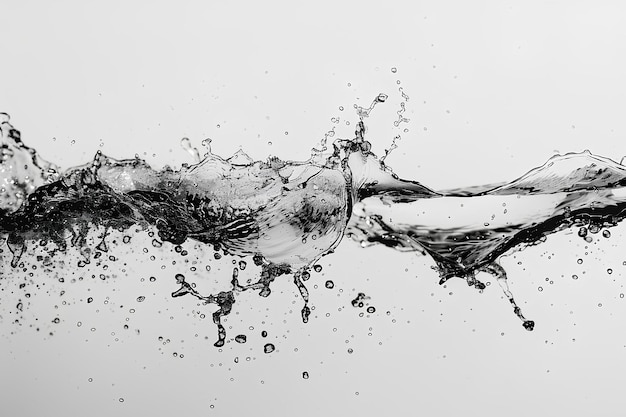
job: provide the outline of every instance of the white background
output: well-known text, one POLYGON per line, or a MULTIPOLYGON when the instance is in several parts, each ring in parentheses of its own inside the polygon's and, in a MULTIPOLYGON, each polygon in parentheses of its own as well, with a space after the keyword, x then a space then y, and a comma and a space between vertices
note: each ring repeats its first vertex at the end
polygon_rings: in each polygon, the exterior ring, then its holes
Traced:
MULTIPOLYGON (((381 91, 391 96, 369 119, 369 138, 380 155, 399 132, 399 148, 386 160, 400 176, 440 189, 512 180, 559 152, 588 150, 619 161, 624 154, 626 11, 620 2, 460 2, 160 2, 5 1, 0 12, 0 110, 9 113, 26 143, 63 168, 89 161, 97 149, 120 159, 138 154, 156 167, 192 161, 178 144, 185 135, 198 147, 202 139, 213 138, 213 151, 226 157, 241 147, 257 160, 272 155, 302 161, 332 126, 331 117, 341 117, 338 136, 349 137, 356 121, 353 104, 366 105, 381 91), (393 127, 400 100, 397 79, 408 95, 406 134, 393 127)), ((229 335, 248 333, 246 345, 230 343, 220 352, 211 346, 216 333, 208 319, 199 320, 193 299, 169 299, 177 267, 167 245, 144 256, 118 250, 108 272, 118 277, 61 286, 42 273, 34 278, 49 283, 31 303, 29 313, 45 331, 12 325, 18 274, 2 261, 1 415, 163 415, 195 413, 224 416, 259 415, 498 415, 620 415, 626 366, 625 300, 621 298, 624 231, 618 226, 610 239, 598 239, 586 249, 581 240, 568 232, 502 260, 525 314, 538 322, 534 333, 525 332, 495 285, 480 295, 459 280, 439 288, 431 260, 382 248, 361 249, 348 240, 322 262, 325 276, 315 274, 310 282, 315 312, 309 325, 299 323, 299 300, 286 278, 267 301, 251 294, 236 307, 241 314, 231 317, 229 335), (349 302, 361 290, 369 295, 378 312, 362 319, 349 302), (151 274, 159 277, 145 304, 132 303, 146 285, 138 280, 151 274), (264 355, 263 344, 271 339, 279 350, 264 355), (127 318, 142 334, 121 330, 127 318), (324 289, 324 280, 333 279, 335 290, 324 289), (55 313, 63 319, 57 326, 49 323, 55 313), (85 304, 87 293, 94 295, 94 304, 85 304), (259 336, 262 328, 270 333, 266 341, 259 336), (172 340, 164 346, 157 336, 172 340)), ((82 273, 71 261, 55 274, 74 278, 82 273)), ((137 248, 150 245, 137 235, 137 248)), ((227 284, 229 265, 220 269, 227 284)), ((220 279, 218 267, 209 279, 220 279)))

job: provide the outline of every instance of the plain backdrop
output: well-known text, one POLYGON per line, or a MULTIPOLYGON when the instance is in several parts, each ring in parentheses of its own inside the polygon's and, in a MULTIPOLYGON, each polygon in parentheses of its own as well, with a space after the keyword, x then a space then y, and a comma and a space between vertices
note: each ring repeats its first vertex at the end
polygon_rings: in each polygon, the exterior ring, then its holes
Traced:
MULTIPOLYGON (((439 190, 513 180, 557 153, 588 150, 619 161, 625 154, 626 66, 626 7, 619 1, 397 1, 381 2, 175 1, 4 1, 0 14, 0 110, 10 114, 25 143, 64 168, 88 162, 98 149, 118 159, 138 155, 156 167, 193 162, 179 141, 187 136, 195 146, 211 137, 213 152, 226 157, 242 148, 256 160, 272 156, 302 161, 333 126, 337 137, 351 137, 357 119, 353 105, 367 106, 380 92, 390 95, 368 118, 368 137, 379 155, 399 133, 398 147, 386 160, 398 174, 439 190), (399 86, 409 98, 404 115, 411 121, 394 127, 402 99, 399 86)), ((268 299, 245 293, 227 323, 230 339, 241 332, 249 336, 245 345, 230 341, 221 351, 211 346, 217 335, 206 310, 191 299, 171 299, 175 273, 184 272, 199 285, 227 286, 231 259, 216 262, 210 250, 187 243, 196 271, 167 245, 154 249, 145 233, 133 234, 132 245, 112 249, 106 268, 79 269, 71 256, 51 272, 35 272, 26 290, 17 288, 27 272, 10 269, 6 249, 0 266, 2 307, 0 331, 0 414, 16 416, 53 415, 123 416, 188 414, 226 416, 256 415, 427 415, 431 416, 622 415, 626 365, 625 302, 623 294, 624 227, 612 228, 612 237, 587 244, 570 231, 549 237, 546 243, 503 257, 512 288, 527 317, 536 320, 536 331, 526 333, 495 284, 481 295, 457 279, 440 288, 431 259, 378 247, 364 249, 347 240, 321 262, 324 269, 309 280, 314 311, 309 324, 300 323, 297 290, 284 278, 268 299), (367 294, 375 313, 353 308, 350 302, 359 291, 367 294), (14 306, 30 287, 33 294, 18 326, 14 306), (267 342, 278 349, 269 355, 262 350, 267 342), (334 280, 334 289, 326 289, 325 280, 334 280), (107 280, 92 279, 105 272, 107 280)))

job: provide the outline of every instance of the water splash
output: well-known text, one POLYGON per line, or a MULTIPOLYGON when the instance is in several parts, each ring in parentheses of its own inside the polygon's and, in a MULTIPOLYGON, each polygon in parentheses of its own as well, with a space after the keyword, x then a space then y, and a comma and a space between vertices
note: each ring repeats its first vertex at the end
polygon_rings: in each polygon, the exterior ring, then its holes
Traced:
MULTIPOLYGON (((12 254, 11 268, 17 268, 30 247, 46 247, 47 254, 42 263, 74 246, 80 253, 79 267, 87 265, 109 250, 107 241, 112 231, 124 232, 132 228, 154 234, 153 246, 158 247, 165 241, 177 246, 190 239, 213 247, 215 260, 227 255, 240 258, 230 274, 230 289, 204 295, 180 273, 174 277, 179 287, 171 297, 189 296, 217 307, 212 318, 219 332, 215 346, 223 346, 227 335, 221 319, 231 313, 240 293, 251 290, 263 297, 270 296, 272 283, 281 276, 290 276, 302 299, 301 318, 307 323, 311 312, 306 284, 311 272, 321 272, 317 260, 333 252, 345 236, 365 246, 380 244, 401 251, 419 252, 434 258, 442 284, 457 276, 480 291, 486 287, 476 276, 483 272, 495 277, 527 331, 533 329, 534 321, 526 319, 508 286, 506 272, 498 262, 499 257, 512 249, 541 243, 546 235, 577 226, 581 238, 589 239, 588 233, 610 236, 608 229, 622 220, 626 206, 626 167, 611 160, 587 152, 558 155, 510 183, 437 192, 415 181, 401 179, 370 150, 364 121, 378 103, 386 102, 387 96, 380 93, 368 108, 355 107, 360 120, 353 138, 335 140, 330 151, 326 152, 331 129, 308 162, 284 161, 276 157, 254 162, 242 149, 226 160, 211 152, 209 139, 203 142, 206 152, 203 158, 186 137, 180 143, 197 162, 174 169, 155 170, 140 158, 117 160, 97 152, 92 162, 63 172, 23 144, 18 131, 10 125, 8 115, 1 114, 0 215, 0 235, 12 254), (256 280, 240 281, 240 274, 246 267, 248 258, 261 270, 256 280), (92 242, 95 232, 100 241, 92 242)), ((407 95, 400 89, 403 99, 396 126, 409 121, 403 117, 407 95)), ((361 308, 368 297, 360 293, 352 303, 361 308)), ((237 335, 236 342, 245 343, 245 335, 237 335)), ((325 288, 334 288, 333 282, 327 279, 325 288)), ((397 146, 395 138, 386 155, 397 146)), ((266 352, 275 350, 269 343, 266 352)), ((125 244, 132 236, 124 236, 125 244)))

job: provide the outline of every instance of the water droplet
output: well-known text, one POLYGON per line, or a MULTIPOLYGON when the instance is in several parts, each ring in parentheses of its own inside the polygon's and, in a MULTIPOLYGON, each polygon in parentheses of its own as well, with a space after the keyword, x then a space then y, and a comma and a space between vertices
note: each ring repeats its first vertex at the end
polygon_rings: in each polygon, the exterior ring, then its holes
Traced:
POLYGON ((267 354, 272 353, 275 349, 275 348, 274 344, 270 343, 268 343, 264 345, 264 352, 267 354))

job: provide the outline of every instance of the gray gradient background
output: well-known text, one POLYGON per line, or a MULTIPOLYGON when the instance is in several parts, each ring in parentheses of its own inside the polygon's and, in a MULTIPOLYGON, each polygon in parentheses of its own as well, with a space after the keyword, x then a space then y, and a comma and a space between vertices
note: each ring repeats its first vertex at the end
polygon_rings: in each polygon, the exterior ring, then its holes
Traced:
MULTIPOLYGON (((215 153, 228 156, 241 147, 257 159, 273 154, 286 159, 304 160, 338 115, 353 124, 336 129, 339 136, 349 136, 356 120, 351 106, 368 104, 380 91, 390 95, 389 102, 377 108, 368 135, 379 155, 398 132, 392 125, 399 102, 396 79, 411 98, 407 105, 410 129, 388 160, 398 174, 437 189, 512 180, 556 153, 587 150, 618 160, 624 155, 626 87, 626 8, 622 2, 531 1, 453 2, 305 2, 44 2, 3 1, 0 28, 0 110, 10 113, 25 142, 39 150, 42 156, 65 167, 88 162, 98 148, 115 158, 139 155, 155 166, 192 161, 177 143, 185 135, 196 145, 211 136, 215 153)), ((228 322, 230 335, 248 333, 246 345, 229 344, 220 352, 211 346, 216 333, 210 322, 199 320, 193 299, 169 299, 176 267, 167 245, 158 251, 137 235, 132 244, 151 248, 145 257, 117 252, 109 272, 119 275, 113 280, 62 286, 49 281, 51 294, 34 296, 29 314, 40 318, 43 328, 55 331, 53 338, 11 324, 15 296, 4 290, 0 342, 0 415, 221 415, 448 415, 623 415, 623 388, 626 381, 626 301, 619 296, 623 289, 626 234, 620 225, 609 239, 596 239, 588 248, 570 232, 550 237, 546 243, 503 258, 514 291, 527 316, 537 321, 535 332, 525 332, 496 285, 480 295, 459 280, 440 287, 430 259, 379 248, 362 249, 348 240, 322 262, 324 276, 314 274, 310 282, 314 312, 309 325, 300 324, 297 290, 283 279, 268 300, 247 293, 228 322), (358 291, 367 292, 378 311, 367 319, 348 304, 358 291), (278 350, 270 355, 263 354, 260 330, 267 329, 278 350), (151 275, 159 278, 149 290, 139 279, 151 275), (335 280, 335 290, 322 288, 326 278, 335 280), (132 302, 139 294, 148 297, 142 305, 132 302), (157 336, 172 340, 163 346, 157 336), (93 305, 81 300, 93 295, 93 305), (48 323, 57 315, 62 323, 48 323)), ((189 275, 199 284, 220 277, 218 264, 210 275, 189 275)), ((4 256, 0 271, 8 281, 12 274, 4 256)), ((63 273, 70 277, 82 272, 69 264, 63 273)), ((194 256, 210 256, 188 245, 194 256)), ((222 265, 223 279, 227 280, 229 265, 222 265)))

